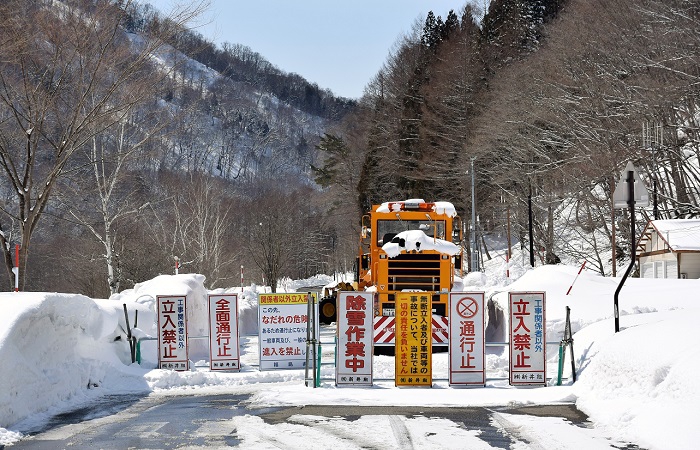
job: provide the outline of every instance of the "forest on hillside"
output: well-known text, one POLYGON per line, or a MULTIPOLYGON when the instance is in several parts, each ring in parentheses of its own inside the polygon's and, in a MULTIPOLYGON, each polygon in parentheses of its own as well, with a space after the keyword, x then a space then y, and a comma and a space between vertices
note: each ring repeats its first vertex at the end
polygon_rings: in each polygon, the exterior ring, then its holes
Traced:
POLYGON ((538 264, 588 260, 589 267, 609 276, 611 268, 613 228, 617 231, 617 259, 630 258, 628 213, 617 211, 614 221, 610 194, 628 160, 635 163, 651 193, 656 186, 657 208, 646 208, 636 223, 644 225, 647 218, 697 217, 700 213, 699 104, 700 83, 700 4, 683 0, 493 0, 481 23, 476 23, 472 4, 443 18, 429 14, 424 23, 396 45, 379 73, 370 81, 358 108, 324 136, 320 146, 326 154, 325 164, 316 168, 317 180, 341 209, 346 208, 348 195, 355 194, 355 214, 387 199, 418 198, 450 200, 467 219, 472 203, 470 183, 474 174, 478 220, 475 228, 481 243, 481 258, 490 256, 483 235, 504 234, 508 216, 513 225, 513 242, 528 243, 529 203, 533 210, 534 245, 538 264), (573 234, 587 243, 582 249, 569 246, 573 234))
POLYGON ((314 198, 316 190, 309 171, 317 156, 316 144, 326 128, 353 108, 355 102, 337 97, 298 76, 282 72, 250 49, 232 44, 218 50, 187 27, 202 13, 200 2, 189 2, 166 18, 144 3, 128 0, 12 0, 0 3, 0 144, 0 247, 6 272, 1 285, 8 291, 14 287, 13 267, 19 262, 19 289, 76 292, 100 298, 161 274, 184 273, 203 273, 210 288, 238 286, 243 265, 247 281, 259 283, 286 275, 304 277, 330 270, 326 244, 335 238, 325 228, 322 212, 314 198))
POLYGON ((102 298, 163 273, 202 273, 209 288, 238 286, 243 266, 246 284, 351 270, 357 248, 359 218, 372 204, 415 197, 453 202, 466 223, 474 199, 482 258, 490 257, 486 236, 502 234, 510 218, 514 242, 527 243, 528 203, 533 205, 534 242, 539 264, 586 259, 601 273, 609 274, 612 232, 617 229, 619 259, 629 254, 624 213, 612 219, 610 191, 627 161, 635 162, 648 186, 658 186, 658 218, 689 217, 698 215, 698 100, 700 45, 700 6, 686 0, 491 0, 488 11, 478 14, 471 2, 442 18, 430 13, 392 48, 382 69, 370 80, 359 102, 340 98, 297 75, 285 73, 251 49, 234 43, 218 47, 187 27, 201 12, 196 1, 163 18, 145 3, 131 0, 8 0, 0 4, 0 134, 0 247, 7 274, 3 287, 14 288, 15 248, 19 248, 20 289, 77 292, 102 298), (569 248, 571 232, 586 238, 586 248, 569 248), (476 182, 475 199, 471 196, 471 176, 476 182))

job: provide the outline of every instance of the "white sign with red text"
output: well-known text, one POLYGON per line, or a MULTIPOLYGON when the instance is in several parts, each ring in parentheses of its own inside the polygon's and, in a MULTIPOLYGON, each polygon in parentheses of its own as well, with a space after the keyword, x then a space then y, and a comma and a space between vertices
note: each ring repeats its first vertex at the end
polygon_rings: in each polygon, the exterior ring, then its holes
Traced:
POLYGON ((186 296, 157 296, 158 324, 159 369, 169 369, 179 371, 185 371, 189 369, 186 311, 186 296))
POLYGON ((484 292, 450 292, 449 297, 449 385, 468 385, 485 386, 485 337, 484 314, 484 292))
POLYGON ((545 292, 510 292, 509 297, 510 324, 509 329, 510 368, 509 375, 509 381, 511 385, 546 385, 546 346, 545 323, 545 292))
POLYGON ((212 294, 208 295, 209 305, 210 370, 240 370, 240 358, 238 324, 238 313, 237 294, 223 294, 217 295, 212 294))
POLYGON ((306 365, 306 346, 308 323, 308 293, 275 293, 273 294, 260 294, 258 315, 259 325, 260 370, 281 369, 303 369, 306 365))
POLYGON ((337 306, 337 342, 336 385, 345 387, 352 386, 372 386, 373 382, 372 370, 373 340, 373 292, 339 292, 337 306))

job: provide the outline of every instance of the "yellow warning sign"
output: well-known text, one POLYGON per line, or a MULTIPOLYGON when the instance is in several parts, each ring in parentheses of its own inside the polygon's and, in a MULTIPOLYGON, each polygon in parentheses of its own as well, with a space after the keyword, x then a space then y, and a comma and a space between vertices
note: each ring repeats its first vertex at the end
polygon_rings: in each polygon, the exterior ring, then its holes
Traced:
POLYGON ((413 292, 396 293, 395 342, 395 386, 432 386, 432 316, 431 297, 430 293, 413 292))

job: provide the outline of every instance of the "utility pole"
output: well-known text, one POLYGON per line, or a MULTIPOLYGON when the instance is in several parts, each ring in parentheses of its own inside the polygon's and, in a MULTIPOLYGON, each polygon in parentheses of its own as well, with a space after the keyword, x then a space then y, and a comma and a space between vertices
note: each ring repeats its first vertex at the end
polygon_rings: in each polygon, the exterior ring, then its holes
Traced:
MULTIPOLYGON (((614 201, 611 197, 611 235, 612 257, 612 276, 616 278, 616 257, 617 253, 616 246, 616 229, 615 208, 614 201)), ((611 189, 611 194, 615 189, 615 181, 613 178, 611 189)))
POLYGON ((508 204, 507 209, 507 246, 508 246, 506 254, 506 277, 509 281, 510 277, 510 272, 509 267, 510 269, 511 251, 511 232, 510 211, 510 207, 508 204))
POLYGON ((529 188, 528 201, 528 207, 529 229, 529 244, 530 260, 531 268, 535 266, 534 248, 533 239, 533 224, 532 201, 532 190, 530 184, 529 188))
POLYGON ((471 236, 471 268, 472 272, 480 271, 478 253, 478 243, 476 235, 476 210, 475 177, 474 162, 476 157, 471 157, 471 197, 472 203, 471 228, 470 238, 471 236))
POLYGON ((512 258, 511 251, 511 246, 512 248, 511 239, 511 228, 510 207, 508 204, 507 209, 507 243, 508 247, 507 254, 508 259, 512 258))
POLYGON ((657 190, 657 163, 656 150, 661 148, 663 145, 663 125, 655 122, 651 124, 648 122, 643 122, 642 131, 642 135, 643 147, 647 149, 651 149, 652 155, 652 169, 653 173, 651 174, 652 182, 653 214, 654 220, 658 220, 659 216, 657 190))

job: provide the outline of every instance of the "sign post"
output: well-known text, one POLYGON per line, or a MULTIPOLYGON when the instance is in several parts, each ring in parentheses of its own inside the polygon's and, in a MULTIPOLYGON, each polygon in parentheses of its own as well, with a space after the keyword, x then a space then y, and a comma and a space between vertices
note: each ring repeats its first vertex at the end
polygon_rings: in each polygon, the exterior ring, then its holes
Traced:
POLYGON ((485 343, 484 310, 484 292, 450 292, 449 297, 449 386, 459 385, 485 386, 485 343))
POLYGON ((635 204, 643 207, 649 205, 649 197, 648 192, 637 171, 630 161, 624 170, 613 194, 613 203, 615 208, 629 208, 630 218, 631 261, 616 290, 614 296, 614 310, 615 332, 619 332, 619 294, 623 285, 635 264, 636 260, 636 249, 635 236, 636 232, 635 217, 635 204))
POLYGON ((368 292, 345 292, 341 291, 338 296, 337 323, 337 341, 336 386, 373 386, 373 363, 372 359, 373 329, 373 317, 372 310, 374 293, 368 292))

